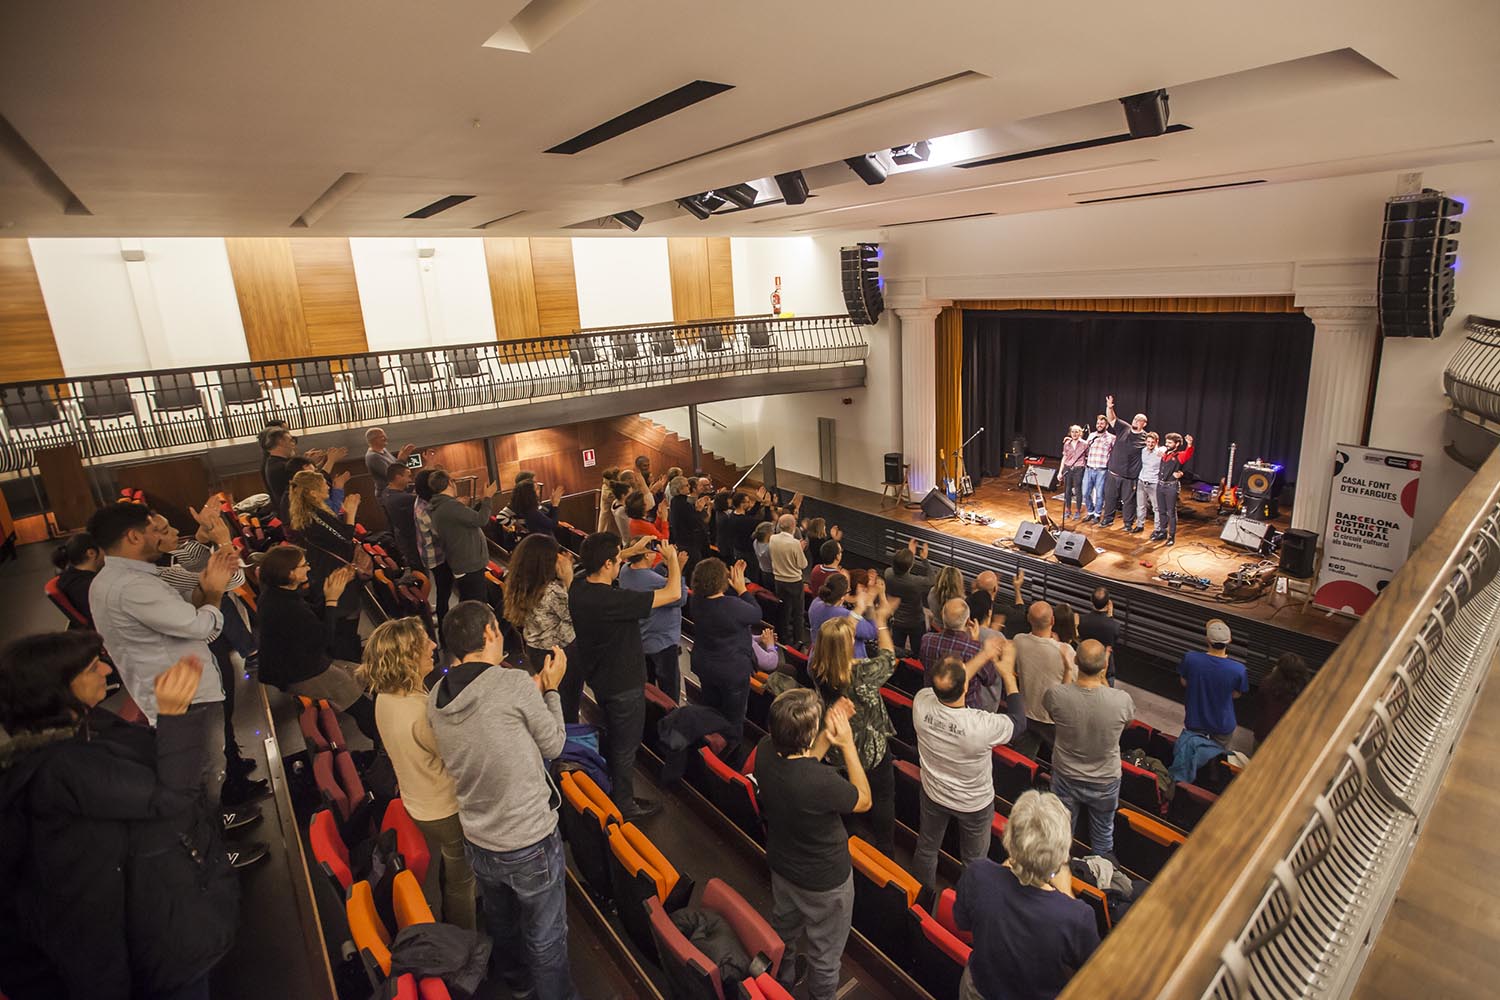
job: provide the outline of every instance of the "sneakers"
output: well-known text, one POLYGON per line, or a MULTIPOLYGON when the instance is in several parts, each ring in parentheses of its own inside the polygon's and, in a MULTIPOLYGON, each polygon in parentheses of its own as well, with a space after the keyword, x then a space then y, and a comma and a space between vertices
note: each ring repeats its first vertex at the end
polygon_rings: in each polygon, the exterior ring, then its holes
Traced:
POLYGON ((1171 546, 1175 545, 1175 538, 1168 538, 1166 541, 1166 545, 1170 547, 1171 546))
POLYGON ((1155 542, 1164 541, 1166 537, 1164 533, 1154 532, 1149 537, 1149 541, 1155 542))
POLYGON ((1126 529, 1131 533, 1138 534, 1144 532, 1144 525, 1137 525, 1126 529))
POLYGON ((245 805, 269 794, 270 790, 269 783, 265 780, 253 780, 241 777, 229 777, 224 783, 221 790, 221 804, 227 810, 232 810, 245 805))
POLYGON ((226 833, 242 830, 260 821, 262 817, 259 807, 251 806, 232 810, 222 810, 220 814, 222 829, 226 833))
POLYGON ((243 870, 265 860, 268 856, 268 849, 264 844, 257 842, 230 845, 226 852, 232 868, 236 870, 243 870))
POLYGON ((1088 523, 1095 522, 1097 519, 1096 515, 1089 513, 1083 517, 1080 523, 1088 523))
POLYGON ((623 819, 628 822, 633 822, 653 816, 661 812, 662 807, 660 803, 654 800, 636 797, 632 799, 630 809, 622 810, 623 819))

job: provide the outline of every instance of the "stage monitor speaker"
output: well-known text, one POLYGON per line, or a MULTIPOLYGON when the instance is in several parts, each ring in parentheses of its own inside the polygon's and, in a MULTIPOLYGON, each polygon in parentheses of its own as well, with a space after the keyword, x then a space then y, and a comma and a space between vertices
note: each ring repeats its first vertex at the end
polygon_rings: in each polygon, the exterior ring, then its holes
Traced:
POLYGON ((1270 524, 1239 515, 1229 517, 1221 533, 1221 540, 1242 548, 1253 551, 1261 551, 1268 537, 1274 530, 1270 524))
POLYGON ((1013 541, 1017 548, 1034 555, 1044 555, 1052 551, 1056 544, 1056 540, 1051 533, 1039 523, 1027 520, 1020 523, 1013 541))
POLYGON ((1072 566, 1083 567, 1092 561, 1098 554, 1087 537, 1079 532, 1063 531, 1058 536, 1056 549, 1054 554, 1059 561, 1072 566))
POLYGON ((904 481, 903 468, 904 463, 902 453, 884 453, 884 484, 899 484, 904 481))
POLYGON ((1239 481, 1240 493, 1245 496, 1273 499, 1280 497, 1283 489, 1283 467, 1277 464, 1258 462, 1247 462, 1242 467, 1239 481))
POLYGON ((943 492, 934 486, 921 501, 921 507, 926 518, 931 519, 951 518, 957 516, 957 508, 953 501, 943 492))
POLYGON ((1280 570, 1290 576, 1301 579, 1310 578, 1314 572, 1318 533, 1302 529, 1291 528, 1283 535, 1279 566, 1280 570))
POLYGON ((1049 466, 1027 466, 1021 480, 1023 485, 1034 485, 1045 491, 1055 489, 1057 469, 1049 466))

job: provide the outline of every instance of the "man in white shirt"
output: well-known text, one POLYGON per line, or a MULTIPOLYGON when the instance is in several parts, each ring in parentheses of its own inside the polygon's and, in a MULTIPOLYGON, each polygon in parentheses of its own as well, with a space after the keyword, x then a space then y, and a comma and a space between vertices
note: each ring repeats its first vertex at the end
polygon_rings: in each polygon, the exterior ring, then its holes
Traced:
MULTIPOLYGON (((994 806, 991 748, 1009 742, 1027 728, 1024 700, 1017 687, 1014 644, 993 634, 967 663, 948 656, 933 669, 931 685, 915 694, 912 709, 921 769, 921 805, 919 841, 914 855, 913 874, 925 885, 936 888, 937 855, 951 820, 959 823, 961 861, 966 865, 987 856, 990 844, 994 806), (968 685, 984 665, 994 662, 1006 696, 1006 715, 964 707, 968 685)), ((977 624, 971 632, 977 638, 977 624)))
POLYGON ((1027 615, 1030 632, 1015 635, 1017 679, 1027 705, 1028 730, 1025 739, 1018 749, 1033 756, 1042 742, 1052 745, 1054 738, 1054 721, 1044 705, 1044 696, 1048 689, 1071 681, 1074 671, 1072 647, 1057 640, 1053 633, 1054 614, 1051 605, 1044 601, 1036 601, 1028 608, 1027 615))
POLYGON ((805 539, 800 539, 795 535, 797 524, 795 514, 783 514, 777 521, 776 531, 769 540, 770 556, 776 594, 781 604, 778 632, 783 641, 804 649, 807 643, 806 608, 804 601, 804 572, 808 564, 805 539))
POLYGON ((1159 478, 1162 455, 1167 451, 1161 444, 1156 431, 1147 431, 1145 445, 1142 451, 1142 462, 1137 487, 1137 519, 1134 525, 1126 525, 1127 530, 1132 533, 1143 532, 1148 513, 1155 517, 1157 509, 1155 493, 1159 478))

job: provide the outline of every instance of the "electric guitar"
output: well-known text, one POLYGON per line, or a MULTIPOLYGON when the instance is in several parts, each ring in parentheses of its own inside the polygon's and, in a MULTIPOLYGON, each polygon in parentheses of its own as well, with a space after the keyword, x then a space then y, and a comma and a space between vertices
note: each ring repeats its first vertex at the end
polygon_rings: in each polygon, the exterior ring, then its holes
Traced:
POLYGON ((1226 475, 1214 492, 1213 498, 1218 501, 1218 510, 1220 514, 1230 514, 1237 513, 1239 508, 1239 489, 1234 483, 1235 463, 1237 444, 1231 443, 1227 470, 1226 475))
POLYGON ((967 498, 973 495, 974 491, 971 479, 967 472, 961 450, 955 457, 955 466, 958 473, 957 489, 960 496, 967 498))
POLYGON ((957 489, 954 479, 948 474, 944 449, 938 449, 940 479, 945 495, 951 500, 957 500, 958 496, 957 489))

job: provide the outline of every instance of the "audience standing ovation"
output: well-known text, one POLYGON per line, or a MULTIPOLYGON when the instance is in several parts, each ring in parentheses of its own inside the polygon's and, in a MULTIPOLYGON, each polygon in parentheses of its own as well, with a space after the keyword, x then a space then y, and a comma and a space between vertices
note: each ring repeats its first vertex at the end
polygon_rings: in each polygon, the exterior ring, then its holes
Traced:
POLYGON ((701 702, 724 716, 732 729, 731 742, 737 745, 741 736, 748 698, 750 676, 756 665, 751 643, 751 629, 761 621, 760 605, 748 591, 743 561, 728 569, 720 559, 708 558, 699 563, 692 578, 690 612, 694 628, 694 644, 690 663, 701 684, 701 702))
POLYGON ((1052 790, 1068 809, 1075 823, 1081 809, 1089 814, 1092 853, 1109 856, 1113 848, 1113 831, 1121 784, 1120 735, 1134 717, 1135 706, 1129 693, 1108 686, 1106 676, 1108 654, 1097 640, 1085 640, 1078 650, 1076 660, 1078 675, 1075 684, 1063 684, 1048 688, 1042 699, 1056 729, 1052 758, 1052 790))
POLYGON ((1041 743, 1052 744, 1054 737, 1053 721, 1045 706, 1045 692, 1058 685, 1070 683, 1074 668, 1074 651, 1056 639, 1052 631, 1053 613, 1051 606, 1044 601, 1032 603, 1027 613, 1031 631, 1015 636, 1018 681, 1027 703, 1028 729, 1024 752, 1034 753, 1041 743))
POLYGON ((488 486, 474 508, 458 499, 456 485, 449 473, 440 469, 432 472, 428 481, 433 495, 428 503, 432 527, 444 550, 447 564, 461 601, 473 600, 487 603, 488 587, 484 574, 489 562, 487 541, 483 529, 489 522, 495 487, 493 483, 488 486))
POLYGON ((909 650, 914 654, 920 653, 920 640, 926 629, 924 612, 926 597, 933 584, 933 569, 926 560, 928 552, 927 545, 911 538, 906 547, 895 552, 891 565, 884 573, 886 591, 896 603, 897 609, 891 621, 892 639, 895 649, 909 650))
MULTIPOLYGON (((675 602, 656 607, 639 624, 648 680, 675 702, 680 701, 682 696, 680 670, 682 623, 682 607, 687 604, 689 596, 685 587, 682 596, 675 602)), ((655 553, 648 548, 625 559, 618 578, 621 589, 644 592, 656 591, 666 586, 667 568, 664 562, 652 568, 650 563, 656 560, 655 553)), ((688 552, 678 549, 677 558, 680 571, 684 571, 688 561, 688 552)), ((633 539, 637 544, 644 539, 633 539)))
POLYGON ((804 572, 808 564, 805 548, 806 542, 796 537, 796 517, 792 514, 782 514, 776 523, 776 530, 769 542, 771 566, 776 595, 780 602, 780 621, 776 624, 783 641, 800 648, 805 648, 808 640, 804 596, 804 572))
POLYGON ((539 672, 553 648, 562 648, 569 656, 571 666, 559 688, 564 720, 569 723, 577 723, 584 684, 581 661, 576 657, 575 636, 568 595, 574 577, 573 554, 563 549, 551 535, 527 535, 517 546, 510 557, 504 595, 504 617, 521 635, 525 653, 533 673, 539 672))

